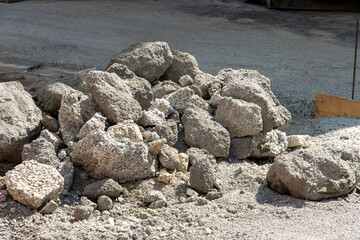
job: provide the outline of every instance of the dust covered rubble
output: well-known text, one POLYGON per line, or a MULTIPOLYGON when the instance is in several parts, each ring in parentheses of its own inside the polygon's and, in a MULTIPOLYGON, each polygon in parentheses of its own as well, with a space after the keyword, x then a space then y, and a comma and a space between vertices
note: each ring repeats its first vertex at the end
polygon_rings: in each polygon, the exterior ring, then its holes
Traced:
MULTIPOLYGON (((143 206, 154 209, 168 207, 175 202, 195 202, 201 206, 223 196, 222 187, 218 180, 217 160, 248 159, 266 158, 275 160, 267 175, 268 186, 277 192, 313 200, 317 200, 347 194, 355 188, 359 178, 358 163, 358 153, 347 145, 339 143, 335 151, 327 145, 310 145, 308 136, 288 136, 278 128, 290 122, 291 116, 288 110, 281 105, 270 89, 270 80, 256 71, 244 69, 223 69, 215 76, 202 72, 193 56, 179 51, 171 51, 167 43, 163 42, 134 44, 112 57, 105 71, 93 70, 83 71, 75 76, 77 87, 65 81, 39 84, 36 89, 35 103, 19 83, 0 83, 0 106, 4 109, 11 107, 13 111, 0 111, 0 160, 21 163, 5 175, 6 190, 16 201, 35 209, 44 206, 52 212, 61 198, 66 200, 69 195, 78 201, 71 217, 77 220, 85 220, 98 215, 100 211, 105 214, 117 207, 112 203, 125 201, 130 193, 132 199, 137 196, 136 185, 145 184, 149 181, 155 183, 145 192, 140 192, 143 206), (43 129, 39 135, 41 124, 43 129)), ((148 212, 139 214, 139 219, 148 219, 148 212)), ((113 220, 109 220, 108 227, 113 228, 113 220)))

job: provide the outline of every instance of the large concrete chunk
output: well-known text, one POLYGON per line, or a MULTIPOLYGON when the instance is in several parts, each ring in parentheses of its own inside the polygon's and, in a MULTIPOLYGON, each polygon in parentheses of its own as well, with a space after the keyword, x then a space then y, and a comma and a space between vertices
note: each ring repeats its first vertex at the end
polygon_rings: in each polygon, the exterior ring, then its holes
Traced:
POLYGON ((112 178, 116 181, 121 182, 133 181, 154 176, 153 161, 149 158, 147 146, 142 142, 136 143, 127 138, 116 139, 103 131, 93 131, 84 138, 74 145, 72 154, 73 162, 76 164, 81 165, 88 174, 92 177, 98 179, 112 178))
POLYGON ((196 190, 197 192, 206 194, 210 191, 213 186, 214 182, 216 181, 216 177, 213 168, 210 163, 206 158, 202 158, 201 160, 196 161, 196 162, 190 169, 190 177, 189 179, 190 187, 196 190))
POLYGON ((261 116, 261 108, 255 104, 236 99, 233 99, 229 97, 224 97, 219 101, 216 113, 215 120, 225 127, 229 132, 231 137, 239 137, 250 136, 255 135, 263 130, 263 124, 261 116))
POLYGON ((229 153, 230 143, 230 135, 227 130, 218 123, 212 120, 209 113, 190 103, 186 108, 182 117, 182 121, 184 126, 184 130, 185 136, 184 141, 188 146, 206 149, 210 153, 218 157, 227 157, 229 153))
POLYGON ((194 78, 197 73, 200 72, 197 61, 196 61, 195 57, 194 57, 188 53, 183 52, 175 50, 172 51, 173 56, 173 60, 172 63, 167 70, 164 76, 165 79, 168 79, 174 81, 178 83, 178 81, 181 77, 185 75, 189 75, 190 77, 194 78))
POLYGON ((92 99, 98 107, 103 115, 107 117, 109 121, 115 123, 126 120, 137 120, 141 115, 141 108, 139 104, 133 97, 129 88, 127 84, 123 81, 114 73, 110 73, 99 71, 91 71, 87 76, 85 81, 86 81, 87 88, 90 94, 92 99))
POLYGON ((107 68, 107 72, 113 72, 117 74, 120 78, 124 80, 129 87, 134 99, 138 101, 143 110, 147 110, 151 105, 151 101, 153 100, 154 96, 152 91, 151 84, 145 79, 137 76, 130 70, 124 65, 116 63, 112 64, 108 70, 107 68))
POLYGON ((151 82, 161 77, 172 63, 173 55, 167 43, 165 42, 146 42, 134 44, 125 49, 121 52, 113 56, 110 61, 107 68, 111 66, 114 63, 118 63, 122 64, 126 66, 138 76, 146 79, 151 82))
POLYGON ((273 129, 284 125, 290 122, 291 118, 290 112, 280 104, 276 97, 272 92, 270 88, 270 80, 257 72, 258 71, 241 69, 239 70, 225 69, 220 71, 217 77, 219 80, 223 81, 225 85, 222 89, 222 95, 254 103, 261 107, 261 111, 264 131, 269 131, 273 129))
POLYGON ((55 199, 63 190, 64 180, 60 174, 54 167, 47 165, 39 163, 33 160, 29 161, 26 161, 18 165, 12 170, 8 171, 5 176, 5 182, 9 193, 13 198, 15 200, 34 209, 38 208, 45 202, 51 199, 55 199))
POLYGON ((359 152, 358 148, 353 147, 341 142, 334 142, 328 144, 320 145, 304 149, 300 149, 290 153, 278 156, 267 174, 267 180, 270 187, 277 192, 284 194, 290 194, 295 197, 313 200, 319 200, 327 198, 337 197, 348 193, 356 187, 359 169, 359 152))
POLYGON ((24 144, 26 144, 32 136, 39 132, 40 128, 40 123, 42 116, 40 109, 38 109, 30 95, 24 89, 22 85, 18 82, 9 82, 5 83, 0 83, 0 162, 5 160, 13 162, 21 162, 21 154, 24 144))

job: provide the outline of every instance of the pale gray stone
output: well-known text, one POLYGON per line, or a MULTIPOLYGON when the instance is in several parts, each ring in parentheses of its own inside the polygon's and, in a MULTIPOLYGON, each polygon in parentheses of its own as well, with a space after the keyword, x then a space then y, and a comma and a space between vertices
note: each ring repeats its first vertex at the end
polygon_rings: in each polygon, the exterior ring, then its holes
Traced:
POLYGON ((94 210, 92 206, 86 205, 80 205, 82 206, 78 206, 75 208, 74 215, 75 220, 85 220, 89 218, 92 214, 94 210))
POLYGON ((347 194, 356 188, 356 184, 360 177, 359 172, 359 150, 358 146, 349 146, 346 142, 327 142, 322 145, 315 146, 304 149, 299 149, 289 153, 281 155, 276 158, 267 175, 267 181, 269 186, 274 190, 283 194, 290 194, 295 197, 313 200, 318 200, 336 197, 347 194))
POLYGON ((84 138, 74 145, 72 154, 73 162, 76 164, 81 165, 90 176, 97 179, 111 178, 119 182, 133 181, 148 178, 154 176, 155 171, 154 166, 154 161, 149 158, 146 144, 142 142, 136 143, 132 142, 129 138, 116 139, 101 131, 93 131, 84 138))
POLYGON ((275 128, 285 125, 291 121, 291 114, 286 108, 282 106, 270 88, 270 80, 257 72, 258 71, 243 69, 238 70, 226 69, 222 69, 217 76, 218 80, 222 81, 225 85, 222 89, 222 96, 226 96, 254 103, 261 107, 263 126, 264 131, 269 131, 275 128))
POLYGON ((152 105, 151 108, 155 108, 164 113, 165 117, 168 117, 172 112, 173 114, 174 110, 171 106, 170 104, 166 99, 162 98, 160 99, 156 98, 151 104, 152 105))
POLYGON ((153 92, 152 91, 151 84, 145 79, 137 76, 130 70, 124 65, 117 63, 113 63, 107 70, 107 72, 113 72, 117 74, 122 80, 124 80, 129 87, 132 94, 135 100, 139 103, 143 110, 147 110, 151 105, 151 101, 153 100, 154 96, 153 92))
POLYGON ((158 98, 160 99, 180 89, 180 86, 175 83, 176 82, 170 81, 162 81, 152 87, 153 93, 154 93, 154 97, 155 99, 158 98))
POLYGON ((5 176, 5 182, 9 193, 13 199, 21 203, 34 209, 38 208, 45 202, 51 199, 57 198, 59 194, 63 191, 64 181, 63 177, 60 174, 54 167, 44 164, 39 163, 33 160, 29 160, 31 161, 26 161, 18 165, 13 169, 7 172, 5 176))
POLYGON ((58 205, 55 201, 51 200, 40 210, 41 215, 42 214, 52 214, 57 209, 58 205))
POLYGON ((224 97, 219 100, 218 105, 216 112, 215 120, 218 122, 228 130, 231 138, 238 137, 251 136, 257 134, 263 130, 263 122, 261 116, 261 108, 257 105, 253 103, 249 103, 241 100, 235 99, 228 97, 224 97))
POLYGON ((159 125, 165 123, 165 117, 164 113, 159 110, 155 108, 152 109, 143 111, 142 110, 142 115, 140 119, 136 122, 140 125, 144 127, 150 126, 154 126, 159 125))
POLYGON ((30 138, 39 133, 40 129, 40 122, 42 118, 41 110, 36 106, 30 94, 26 92, 20 82, 8 82, 0 83, 0 158, 0 162, 4 160, 17 163, 21 162, 21 155, 24 144, 28 142, 30 138))
POLYGON ((99 210, 103 211, 106 210, 111 210, 113 207, 113 203, 111 198, 105 195, 102 195, 98 197, 97 205, 98 205, 99 210))
POLYGON ((92 71, 87 75, 86 80, 87 89, 90 94, 91 98, 104 116, 108 118, 109 121, 115 123, 126 120, 133 120, 135 121, 141 117, 141 107, 137 101, 133 98, 132 94, 128 85, 118 77, 115 73, 111 73, 99 71, 92 71))
POLYGON ((179 84, 183 87, 185 87, 193 84, 193 80, 189 75, 186 75, 182 76, 179 80, 179 84))
POLYGON ((169 120, 161 124, 156 125, 154 129, 154 131, 161 137, 159 138, 164 138, 167 140, 167 144, 171 146, 174 146, 176 143, 178 139, 178 128, 177 123, 173 120, 169 120))
POLYGON ((182 122, 184 126, 184 130, 185 136, 184 141, 188 146, 206 149, 210 153, 217 157, 227 157, 229 153, 230 143, 230 135, 227 130, 218 123, 212 120, 208 112, 205 111, 194 105, 188 105, 188 107, 186 108, 182 117, 182 122))
POLYGON ((206 194, 207 193, 211 190, 216 179, 215 174, 213 168, 207 159, 201 159, 203 160, 196 161, 196 162, 190 169, 190 177, 189 179, 190 187, 197 191, 197 192, 206 194))
POLYGON ((245 159, 249 157, 253 148, 255 143, 254 142, 252 137, 244 137, 240 138, 232 138, 231 140, 230 153, 229 155, 237 159, 245 159))
POLYGON ((108 135, 113 137, 113 138, 121 140, 121 138, 127 138, 136 143, 144 141, 143 140, 142 134, 138 125, 136 124, 131 120, 125 120, 127 121, 120 122, 115 125, 108 128, 107 133, 108 135))
POLYGON ((251 150, 251 154, 250 156, 254 158, 273 158, 282 153, 286 151, 288 146, 287 138, 285 133, 279 130, 272 130, 272 131, 265 133, 260 133, 254 136, 253 139, 254 142, 251 150))
POLYGON ((126 66, 138 76, 146 79, 151 82, 161 77, 172 63, 173 55, 167 43, 165 42, 144 42, 131 45, 118 54, 114 55, 111 59, 107 67, 108 68, 114 63, 118 63, 122 64, 126 66))
POLYGON ((83 139, 86 135, 93 131, 98 129, 101 130, 105 130, 106 126, 106 119, 105 117, 100 114, 102 113, 97 112, 87 121, 85 123, 81 128, 78 134, 77 135, 77 139, 79 140, 83 139))
POLYGON ((22 160, 25 161, 34 160, 40 163, 46 164, 52 166, 56 168, 60 165, 60 160, 58 159, 53 145, 44 138, 40 137, 29 144, 26 144, 23 149, 22 156, 22 160))
POLYGON ((123 187, 118 183, 112 179, 102 179, 104 180, 97 181, 86 186, 83 192, 83 196, 84 195, 90 199, 96 199, 100 196, 103 195, 113 198, 119 197, 121 193, 125 192, 124 191, 123 187))
POLYGON ((198 64, 194 56, 193 56, 188 53, 182 52, 177 50, 173 50, 172 52, 173 56, 173 60, 171 64, 167 70, 164 76, 165 79, 171 80, 178 83, 178 81, 182 76, 187 75, 188 75, 193 78, 200 70, 199 69, 198 64))
POLYGON ((210 99, 210 95, 208 91, 208 90, 212 85, 214 83, 220 80, 216 80, 216 77, 213 76, 207 73, 200 72, 195 75, 193 85, 198 86, 204 99, 210 99))
POLYGON ((161 149, 159 153, 159 160, 162 166, 170 170, 175 169, 180 165, 180 161, 178 157, 178 150, 169 146, 168 144, 165 144, 161 149))
POLYGON ((143 201, 146 203, 150 203, 160 200, 162 200, 166 202, 166 198, 161 191, 155 190, 151 190, 153 191, 148 192, 144 197, 143 201))
POLYGON ((40 134, 40 138, 44 138, 45 139, 53 145, 55 151, 57 151, 59 148, 62 143, 63 145, 63 141, 62 140, 57 134, 53 133, 46 129, 43 129, 40 134))

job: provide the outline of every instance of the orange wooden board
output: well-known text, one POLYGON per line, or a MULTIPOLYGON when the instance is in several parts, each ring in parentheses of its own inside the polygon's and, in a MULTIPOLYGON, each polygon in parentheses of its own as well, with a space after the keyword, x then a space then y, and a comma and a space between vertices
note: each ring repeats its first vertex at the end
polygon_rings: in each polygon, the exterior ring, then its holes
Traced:
POLYGON ((360 101, 353 100, 339 97, 320 93, 316 93, 315 108, 315 118, 334 117, 360 117, 360 101))

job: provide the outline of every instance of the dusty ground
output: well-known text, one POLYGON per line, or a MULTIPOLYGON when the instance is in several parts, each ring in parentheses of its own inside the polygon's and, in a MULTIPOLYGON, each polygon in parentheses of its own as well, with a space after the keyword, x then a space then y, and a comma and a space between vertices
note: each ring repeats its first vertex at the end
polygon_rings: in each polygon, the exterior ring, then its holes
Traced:
MULTIPOLYGON (((71 76, 75 71, 90 67, 103 68, 112 54, 135 42, 160 40, 168 42, 171 48, 189 52, 196 57, 202 70, 214 74, 224 67, 256 69, 272 80, 272 89, 279 99, 294 115, 294 121, 282 129, 289 134, 309 134, 315 137, 315 143, 325 137, 335 137, 345 134, 352 138, 358 138, 360 119, 329 119, 317 120, 302 118, 311 114, 316 91, 347 97, 351 95, 355 18, 360 14, 354 13, 276 11, 238 1, 129 1, 48 1, 23 1, 11 4, 0 4, 0 81, 19 80, 28 85, 34 81, 71 76)), ((193 203, 183 203, 183 186, 174 191, 170 186, 156 186, 163 189, 171 202, 171 206, 160 210, 152 210, 148 219, 141 219, 142 211, 146 211, 138 196, 152 185, 152 180, 128 187, 132 195, 117 203, 115 209, 109 213, 99 213, 86 222, 73 222, 72 211, 78 200, 75 194, 61 200, 63 205, 52 215, 42 216, 27 209, 14 202, 0 205, 0 239, 120 239, 130 237, 157 239, 360 239, 360 195, 354 192, 345 197, 319 202, 312 202, 279 195, 268 189, 263 181, 270 163, 262 162, 218 161, 217 174, 223 185, 225 196, 202 206, 193 203), (108 227, 107 221, 111 217, 115 218, 115 228, 108 227)), ((355 98, 360 99, 359 86, 355 98)))

